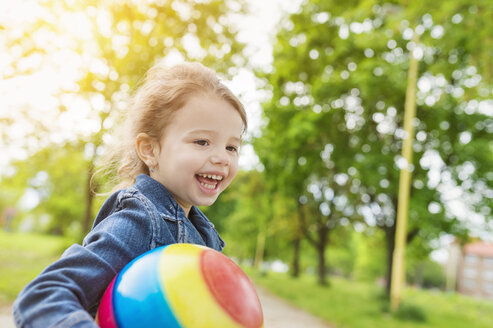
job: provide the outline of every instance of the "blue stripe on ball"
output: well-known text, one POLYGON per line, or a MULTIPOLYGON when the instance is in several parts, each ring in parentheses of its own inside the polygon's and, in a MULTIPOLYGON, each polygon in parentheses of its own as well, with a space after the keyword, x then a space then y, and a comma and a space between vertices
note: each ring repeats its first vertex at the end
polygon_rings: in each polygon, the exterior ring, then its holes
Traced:
POLYGON ((139 256, 127 265, 121 272, 116 279, 113 293, 113 307, 117 324, 119 328, 143 327, 159 327, 182 328, 178 322, 169 306, 164 293, 161 287, 159 277, 159 263, 165 246, 157 248, 145 254, 147 256, 139 256))

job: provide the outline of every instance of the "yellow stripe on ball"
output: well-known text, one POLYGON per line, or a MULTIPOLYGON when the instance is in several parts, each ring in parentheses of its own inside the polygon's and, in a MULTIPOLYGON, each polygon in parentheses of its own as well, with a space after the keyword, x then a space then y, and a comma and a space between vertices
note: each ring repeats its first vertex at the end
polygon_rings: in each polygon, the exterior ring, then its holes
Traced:
POLYGON ((161 260, 159 264, 159 275, 162 286, 170 307, 183 328, 215 328, 219 327, 224 328, 241 328, 241 326, 229 316, 216 301, 209 289, 203 277, 200 266, 200 254, 208 248, 190 244, 176 244, 166 247, 163 251, 161 260))

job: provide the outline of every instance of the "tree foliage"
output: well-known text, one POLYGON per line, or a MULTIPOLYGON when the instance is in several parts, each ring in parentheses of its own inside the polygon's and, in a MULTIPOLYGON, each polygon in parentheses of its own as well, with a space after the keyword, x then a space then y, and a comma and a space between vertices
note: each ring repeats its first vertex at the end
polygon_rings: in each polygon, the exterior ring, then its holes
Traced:
MULTIPOLYGON (((4 46, 16 50, 16 55, 3 75, 5 79, 31 75, 44 69, 50 64, 63 76, 63 71, 68 69, 77 71, 71 77, 76 79, 64 84, 54 93, 55 100, 51 107, 47 108, 34 104, 15 115, 15 120, 34 127, 24 135, 24 149, 28 157, 10 166, 14 168, 9 177, 2 177, 2 184, 7 183, 6 178, 18 180, 15 184, 29 187, 29 182, 41 172, 47 176, 45 182, 48 202, 39 204, 37 210, 51 213, 54 225, 63 233, 72 222, 77 222, 83 232, 88 230, 94 217, 94 193, 105 179, 97 178, 92 191, 88 182, 100 164, 107 142, 111 140, 111 131, 122 122, 121 117, 126 108, 131 94, 137 87, 147 69, 163 60, 170 62, 178 60, 200 61, 218 71, 221 76, 231 75, 237 66, 246 63, 242 52, 244 45, 236 40, 237 31, 233 19, 245 11, 242 1, 137 1, 129 0, 116 2, 110 0, 77 2, 56 1, 42 2, 35 5, 40 14, 20 28, 16 26, 16 32, 9 33, 8 26, 3 26, 4 46), (78 197, 57 198, 56 189, 60 190, 70 185, 78 197), (54 137, 64 125, 73 124, 68 136, 54 137), (29 58, 41 58, 38 65, 25 65, 29 58), (40 108, 49 114, 44 118, 36 114, 40 108), (57 58, 70 59, 69 63, 52 61, 57 58), (61 121, 54 122, 46 117, 58 117, 61 121), (82 117, 81 121, 68 120, 72 117, 82 117), (30 171, 25 174, 19 173, 26 168, 30 171)), ((7 145, 13 141, 13 118, 0 119, 2 145, 7 145)))
POLYGON ((299 11, 286 18, 277 35, 272 72, 265 75, 272 92, 272 98, 264 105, 264 115, 267 123, 255 145, 266 172, 266 176, 277 192, 284 194, 304 210, 297 212, 307 230, 305 237, 316 231, 320 237, 315 242, 322 262, 324 238, 333 226, 353 224, 379 227, 385 232, 389 267, 394 244, 399 168, 403 165, 400 153, 405 133, 402 127, 409 59, 412 54, 420 60, 417 99, 418 108, 415 129, 413 172, 408 240, 419 237, 422 243, 418 246, 428 249, 429 242, 447 233, 465 236, 471 228, 467 221, 456 215, 450 203, 450 189, 477 196, 467 206, 484 214, 486 221, 490 219, 492 176, 484 169, 491 166, 492 144, 490 138, 492 118, 480 106, 491 108, 491 61, 484 63, 484 53, 491 54, 482 44, 492 41, 491 29, 480 38, 467 36, 470 32, 490 25, 492 6, 481 1, 451 3, 446 2, 354 1, 347 3, 314 0, 304 2, 299 11))

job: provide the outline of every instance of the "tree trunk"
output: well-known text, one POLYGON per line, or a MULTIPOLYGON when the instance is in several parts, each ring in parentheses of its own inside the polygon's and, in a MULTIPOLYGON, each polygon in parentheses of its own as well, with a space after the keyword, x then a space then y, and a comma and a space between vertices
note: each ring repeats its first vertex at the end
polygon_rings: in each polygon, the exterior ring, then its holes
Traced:
POLYGON ((393 225, 387 228, 387 226, 384 228, 386 240, 386 245, 387 255, 386 253, 387 261, 386 279, 385 283, 386 293, 387 297, 390 297, 391 280, 392 276, 393 254, 395 246, 395 231, 396 227, 395 224, 393 225))
POLYGON ((328 282, 326 276, 326 265, 324 252, 325 248, 320 245, 321 246, 317 248, 318 262, 318 284, 323 286, 328 285, 328 282))
POLYGON ((308 231, 306 222, 305 217, 305 213, 308 209, 308 206, 302 206, 299 204, 299 216, 301 225, 300 229, 310 244, 311 244, 316 248, 318 261, 318 285, 327 285, 329 284, 326 277, 327 275, 325 256, 325 249, 328 243, 329 239, 329 234, 330 230, 327 224, 328 221, 322 218, 321 212, 317 210, 316 214, 311 212, 310 215, 313 214, 317 216, 317 227, 316 234, 318 238, 313 238, 308 231))
POLYGON ((263 260, 265 246, 265 242, 266 236, 264 230, 261 228, 258 233, 257 240, 256 250, 254 262, 254 268, 258 270, 259 268, 260 270, 263 260))
POLYGON ((421 262, 420 264, 418 264, 416 268, 415 280, 415 284, 419 289, 423 288, 424 274, 424 266, 421 262))
POLYGON ((92 160, 88 166, 87 176, 86 191, 86 207, 84 216, 82 224, 82 235, 84 236, 90 231, 91 225, 93 219, 92 206, 94 198, 94 192, 91 187, 91 180, 94 173, 94 166, 92 160))
POLYGON ((319 234, 319 239, 317 244, 318 266, 318 284, 324 286, 329 285, 327 278, 327 269, 325 257, 325 249, 328 241, 328 237, 329 229, 324 223, 318 230, 319 234))
POLYGON ((292 265, 291 272, 291 276, 297 278, 299 277, 300 271, 300 265, 299 261, 300 257, 301 241, 301 235, 299 231, 299 230, 295 232, 295 237, 294 241, 292 265))

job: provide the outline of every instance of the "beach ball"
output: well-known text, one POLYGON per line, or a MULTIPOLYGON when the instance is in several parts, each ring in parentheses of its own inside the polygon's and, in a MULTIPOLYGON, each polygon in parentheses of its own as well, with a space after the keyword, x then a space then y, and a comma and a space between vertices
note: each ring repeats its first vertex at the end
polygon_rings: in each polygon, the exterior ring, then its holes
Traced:
POLYGON ((105 291, 98 310, 96 321, 103 328, 165 327, 170 328, 217 328, 235 327, 256 328, 263 327, 263 315, 261 305, 254 287, 248 277, 231 259, 219 252, 207 247, 191 244, 173 244, 154 249, 138 257, 125 266, 121 272, 116 276, 105 291))

